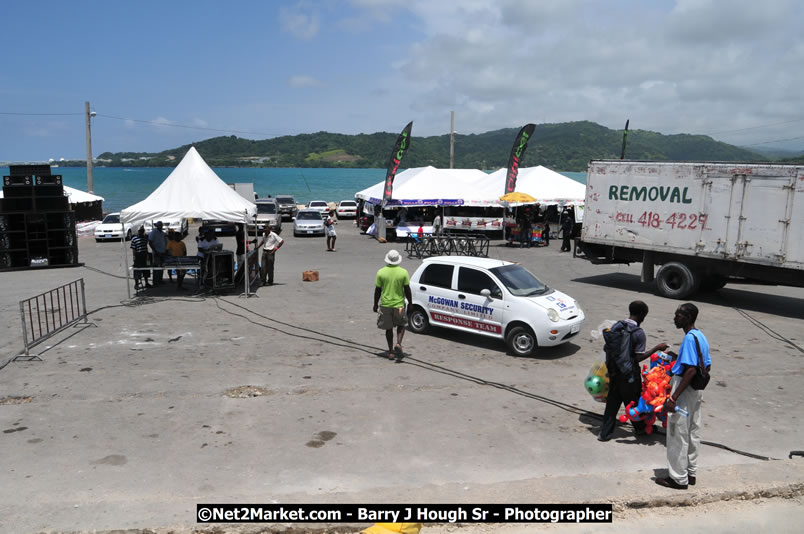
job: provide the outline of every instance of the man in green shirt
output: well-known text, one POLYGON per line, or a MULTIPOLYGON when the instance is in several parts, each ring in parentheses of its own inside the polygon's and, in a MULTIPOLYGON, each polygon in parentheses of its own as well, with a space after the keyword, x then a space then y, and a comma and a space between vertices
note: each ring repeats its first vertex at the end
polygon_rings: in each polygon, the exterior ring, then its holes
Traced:
POLYGON ((400 253, 392 248, 385 257, 386 266, 380 269, 377 273, 375 285, 373 310, 376 314, 379 308, 377 323, 378 328, 385 330, 388 347, 387 359, 392 359, 396 356, 398 362, 403 357, 402 342, 407 322, 407 316, 404 301, 413 302, 409 284, 410 280, 407 270, 399 266, 402 260, 400 253), (397 342, 394 347, 393 327, 397 326, 397 342))

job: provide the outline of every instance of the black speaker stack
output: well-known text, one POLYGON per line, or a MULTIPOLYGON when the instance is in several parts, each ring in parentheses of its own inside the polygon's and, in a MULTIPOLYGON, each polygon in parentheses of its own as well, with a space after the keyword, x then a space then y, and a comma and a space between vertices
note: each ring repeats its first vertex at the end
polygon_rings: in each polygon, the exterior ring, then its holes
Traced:
POLYGON ((78 265, 78 252, 75 216, 64 193, 61 175, 52 175, 50 165, 10 165, 8 175, 3 177, 3 197, 0 201, 0 270, 14 270, 34 268, 78 265))

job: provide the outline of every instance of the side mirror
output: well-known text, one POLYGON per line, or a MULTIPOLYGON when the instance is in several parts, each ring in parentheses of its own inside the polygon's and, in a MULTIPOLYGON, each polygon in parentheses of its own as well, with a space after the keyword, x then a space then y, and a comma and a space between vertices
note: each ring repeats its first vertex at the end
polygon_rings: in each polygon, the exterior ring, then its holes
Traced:
POLYGON ((487 298, 491 298, 491 291, 488 289, 482 289, 480 293, 483 296, 487 298))

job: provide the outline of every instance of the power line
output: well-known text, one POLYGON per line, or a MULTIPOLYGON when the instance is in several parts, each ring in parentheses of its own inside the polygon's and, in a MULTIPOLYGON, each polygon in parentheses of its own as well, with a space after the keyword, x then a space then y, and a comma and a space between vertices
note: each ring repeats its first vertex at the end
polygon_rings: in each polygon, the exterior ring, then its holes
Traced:
POLYGON ((83 113, 33 113, 11 112, 0 112, 0 115, 5 115, 28 116, 58 116, 79 115, 83 115, 83 113))
POLYGON ((277 135, 263 132, 245 131, 232 129, 224 129, 204 127, 187 125, 157 121, 144 120, 127 118, 108 115, 98 113, 96 117, 101 117, 124 121, 128 121, 163 126, 177 127, 179 128, 218 132, 225 133, 234 133, 254 135, 261 135, 270 136, 277 135))
POLYGON ((784 139, 780 139, 769 141, 760 142, 748 144, 742 144, 739 146, 753 146, 766 144, 770 144, 780 142, 804 139, 804 136, 800 136, 798 137, 788 138, 784 139))
POLYGON ((729 133, 733 133, 752 130, 775 126, 780 125, 787 124, 804 121, 804 118, 798 118, 800 119, 795 119, 774 123, 749 127, 739 129, 720 131, 706 133, 702 135, 716 135, 729 133))

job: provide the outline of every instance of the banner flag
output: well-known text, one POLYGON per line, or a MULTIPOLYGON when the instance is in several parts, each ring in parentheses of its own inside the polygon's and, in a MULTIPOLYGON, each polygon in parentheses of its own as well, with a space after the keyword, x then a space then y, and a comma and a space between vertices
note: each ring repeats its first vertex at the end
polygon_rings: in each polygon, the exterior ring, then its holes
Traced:
POLYGON ((521 160, 527 147, 527 144, 535 129, 535 124, 529 123, 520 130, 514 142, 509 160, 504 194, 514 192, 516 185, 516 181, 521 160))
POLYGON ((382 207, 391 199, 393 188, 393 182, 400 163, 405 153, 410 145, 410 139, 413 121, 411 121, 406 126, 398 137, 395 145, 388 165, 383 196, 382 207))
POLYGON ((626 121, 622 144, 621 155, 621 160, 625 160, 624 159, 626 148, 626 144, 629 125, 630 119, 626 121))

